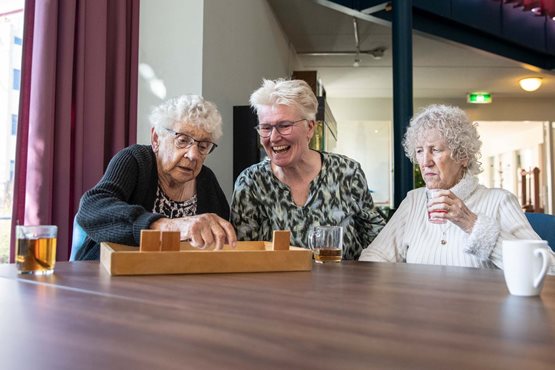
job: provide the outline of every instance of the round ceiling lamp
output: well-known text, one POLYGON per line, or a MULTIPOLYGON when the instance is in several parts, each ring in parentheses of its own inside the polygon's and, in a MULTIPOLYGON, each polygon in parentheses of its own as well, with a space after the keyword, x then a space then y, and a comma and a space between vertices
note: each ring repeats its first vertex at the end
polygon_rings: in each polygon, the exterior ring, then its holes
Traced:
POLYGON ((524 90, 530 92, 535 91, 541 87, 542 83, 542 78, 538 77, 530 77, 528 78, 524 78, 519 81, 520 87, 524 90))

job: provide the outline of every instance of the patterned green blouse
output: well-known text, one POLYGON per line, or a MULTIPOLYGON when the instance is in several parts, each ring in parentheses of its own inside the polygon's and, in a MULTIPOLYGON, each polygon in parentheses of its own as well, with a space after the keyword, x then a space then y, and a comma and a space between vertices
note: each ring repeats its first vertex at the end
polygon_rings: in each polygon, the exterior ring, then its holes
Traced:
POLYGON ((291 245, 308 248, 308 233, 314 225, 342 225, 344 230, 343 259, 358 259, 362 250, 368 246, 383 227, 385 223, 381 216, 374 210, 373 202, 364 173, 359 163, 343 155, 321 152, 322 166, 320 173, 311 183, 308 198, 304 206, 298 206, 294 203, 289 187, 277 179, 273 172, 268 158, 244 170, 236 180, 231 207, 231 222, 236 228, 239 240, 271 240, 273 230, 291 230, 291 245))

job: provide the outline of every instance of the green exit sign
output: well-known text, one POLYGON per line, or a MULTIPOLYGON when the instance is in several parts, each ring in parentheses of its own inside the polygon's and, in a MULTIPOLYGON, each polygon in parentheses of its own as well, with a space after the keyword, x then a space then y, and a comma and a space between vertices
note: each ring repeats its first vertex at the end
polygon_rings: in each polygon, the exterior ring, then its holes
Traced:
POLYGON ((475 93, 471 93, 467 94, 467 101, 468 103, 477 104, 488 104, 492 102, 492 95, 491 93, 481 92, 473 92, 475 93))

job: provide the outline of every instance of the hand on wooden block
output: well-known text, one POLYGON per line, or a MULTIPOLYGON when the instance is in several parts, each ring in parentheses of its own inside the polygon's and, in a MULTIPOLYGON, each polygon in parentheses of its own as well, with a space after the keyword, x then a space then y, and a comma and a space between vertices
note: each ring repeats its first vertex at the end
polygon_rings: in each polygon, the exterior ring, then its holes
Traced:
POLYGON ((273 233, 273 240, 272 244, 273 246, 273 250, 289 250, 290 242, 290 231, 286 230, 274 230, 273 233))
POLYGON ((180 231, 164 231, 160 232, 159 230, 141 230, 140 250, 141 252, 164 251, 180 251, 180 231))

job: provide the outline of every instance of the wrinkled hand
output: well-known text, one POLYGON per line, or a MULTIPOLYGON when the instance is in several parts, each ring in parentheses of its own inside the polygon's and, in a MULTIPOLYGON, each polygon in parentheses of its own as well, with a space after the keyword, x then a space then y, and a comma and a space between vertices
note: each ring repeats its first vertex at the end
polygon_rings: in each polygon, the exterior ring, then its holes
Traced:
POLYGON ((162 218, 151 224, 151 229, 159 229, 163 231, 180 231, 182 240, 190 240, 190 244, 194 247, 203 249, 209 246, 215 245, 215 249, 219 250, 223 248, 224 244, 229 244, 235 248, 237 240, 235 231, 232 225, 227 221, 213 213, 197 215, 173 219, 162 218))
POLYGON ((476 214, 470 211, 463 201, 449 190, 439 190, 434 198, 431 199, 428 203, 428 212, 434 213, 434 218, 448 220, 456 225, 467 233, 471 233, 477 218, 476 214), (445 212, 434 212, 438 210, 442 210, 445 212))

